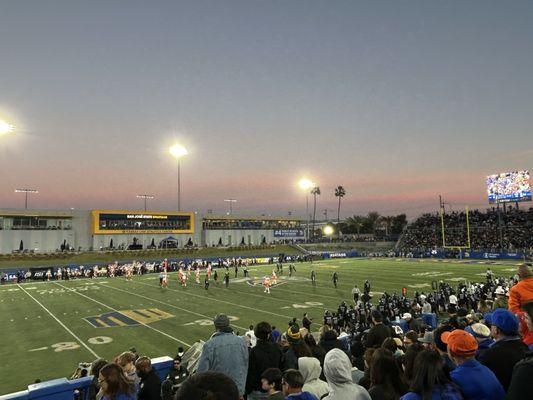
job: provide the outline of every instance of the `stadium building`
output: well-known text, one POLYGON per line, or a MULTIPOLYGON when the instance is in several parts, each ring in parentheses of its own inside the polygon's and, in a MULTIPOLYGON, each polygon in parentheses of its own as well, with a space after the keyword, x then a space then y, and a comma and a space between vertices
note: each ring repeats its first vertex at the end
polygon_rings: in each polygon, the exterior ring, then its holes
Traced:
POLYGON ((188 246, 231 246, 268 244, 289 239, 299 240, 304 238, 304 231, 300 219, 294 218, 219 216, 208 215, 203 217, 193 212, 159 212, 131 210, 61 210, 57 211, 0 209, 0 253, 27 252, 51 252, 69 250, 140 249, 153 248, 180 248, 188 246))

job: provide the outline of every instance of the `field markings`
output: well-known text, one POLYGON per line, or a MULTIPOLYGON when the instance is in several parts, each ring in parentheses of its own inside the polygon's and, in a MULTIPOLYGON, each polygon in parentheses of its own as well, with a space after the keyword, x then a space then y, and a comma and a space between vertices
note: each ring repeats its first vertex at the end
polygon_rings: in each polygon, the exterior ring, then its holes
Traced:
POLYGON ((18 284, 17 284, 23 292, 24 292, 42 308, 54 319, 72 336, 83 346, 96 358, 100 358, 100 356, 95 352, 82 340, 73 332, 61 321, 49 310, 40 302, 23 288, 23 287, 18 284))
MULTIPOLYGON (((223 300, 211 298, 209 300, 218 302, 254 311, 272 315, 285 318, 294 318, 291 316, 280 314, 257 308, 250 307, 235 303, 223 300)), ((186 295, 197 297, 202 299, 206 299, 206 297, 187 292, 186 295)), ((152 287, 159 287, 156 285, 148 284, 141 282, 135 282, 139 284, 152 287)), ((184 293, 181 291, 176 289, 168 288, 166 289, 180 293, 184 293)))
MULTIPOLYGON (((110 306, 103 303, 75 290, 62 285, 60 283, 54 282, 57 285, 71 292, 83 297, 87 299, 103 306, 104 307, 116 312, 120 312, 120 311, 110 306)), ((174 337, 147 324, 139 321, 136 321, 141 325, 162 335, 177 342, 185 345, 190 347, 192 346, 188 343, 174 337)))
MULTIPOLYGON (((209 316, 192 311, 189 310, 166 302, 135 293, 120 289, 110 285, 106 286, 107 289, 112 289, 132 295, 139 297, 144 298, 148 300, 163 304, 170 307, 201 317, 207 319, 212 320, 213 318, 209 316)), ((236 325, 232 323, 231 325, 241 329, 248 330, 248 328, 236 325)))

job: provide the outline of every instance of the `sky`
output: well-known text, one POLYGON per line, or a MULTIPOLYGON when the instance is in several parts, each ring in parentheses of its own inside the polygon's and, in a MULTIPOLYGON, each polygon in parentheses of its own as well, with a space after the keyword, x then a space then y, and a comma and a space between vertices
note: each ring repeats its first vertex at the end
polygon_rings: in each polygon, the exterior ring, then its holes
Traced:
POLYGON ((406 213, 411 216, 437 209, 439 194, 456 209, 488 206, 484 179, 489 173, 533 168, 533 1, 368 1, 234 0, 154 1, 0 0, 0 118, 16 126, 13 134, 0 137, 0 208, 24 208, 24 196, 13 191, 17 188, 36 188, 40 194, 30 196, 30 207, 50 209, 143 209, 143 202, 135 195, 147 193, 156 197, 147 204, 151 210, 175 210, 177 206, 177 164, 167 150, 177 140, 190 151, 181 162, 182 210, 222 213, 228 210, 224 199, 233 198, 235 214, 305 215, 306 196, 296 184, 305 175, 321 188, 316 214, 337 215, 336 185, 346 188, 340 217, 376 210, 384 214, 406 213))

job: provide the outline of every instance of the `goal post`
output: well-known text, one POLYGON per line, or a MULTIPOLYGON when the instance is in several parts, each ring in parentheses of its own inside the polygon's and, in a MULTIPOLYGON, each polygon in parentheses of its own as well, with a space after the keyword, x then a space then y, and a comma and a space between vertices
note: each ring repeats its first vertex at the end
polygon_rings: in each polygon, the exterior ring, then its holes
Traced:
POLYGON ((470 226, 469 221, 469 206, 465 207, 466 219, 466 233, 467 241, 466 245, 460 246, 448 246, 446 243, 446 235, 444 219, 444 207, 440 208, 441 229, 442 239, 442 249, 459 250, 467 250, 471 248, 470 226))

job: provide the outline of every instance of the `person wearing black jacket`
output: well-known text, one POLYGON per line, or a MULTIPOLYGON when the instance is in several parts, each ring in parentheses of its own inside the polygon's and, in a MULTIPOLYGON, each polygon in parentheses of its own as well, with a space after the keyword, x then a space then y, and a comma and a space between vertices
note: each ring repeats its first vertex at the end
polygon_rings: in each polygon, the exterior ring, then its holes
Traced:
POLYGON ((495 339, 495 343, 478 358, 480 362, 492 370, 502 385, 506 392, 509 387, 514 367, 519 361, 525 357, 528 351, 528 347, 522 341, 518 335, 519 323, 518 318, 508 310, 499 308, 490 315, 485 317, 491 324, 491 336, 495 339))
POLYGON ((283 354, 278 346, 270 341, 271 325, 267 322, 260 322, 255 326, 254 333, 257 339, 257 343, 250 351, 248 367, 248 372, 246 382, 246 392, 248 395, 248 399, 264 398, 266 394, 262 390, 261 374, 269 368, 281 368, 283 360, 283 354))
POLYGON ((150 359, 147 357, 141 357, 136 361, 135 365, 137 373, 141 380, 140 383, 140 387, 137 396, 138 400, 161 400, 161 381, 159 377, 153 368, 152 368, 150 359))
POLYGON ((379 310, 373 310, 372 313, 372 321, 374 325, 369 331, 365 343, 365 348, 376 348, 381 346, 385 339, 392 336, 391 328, 383 324, 383 316, 379 310))

